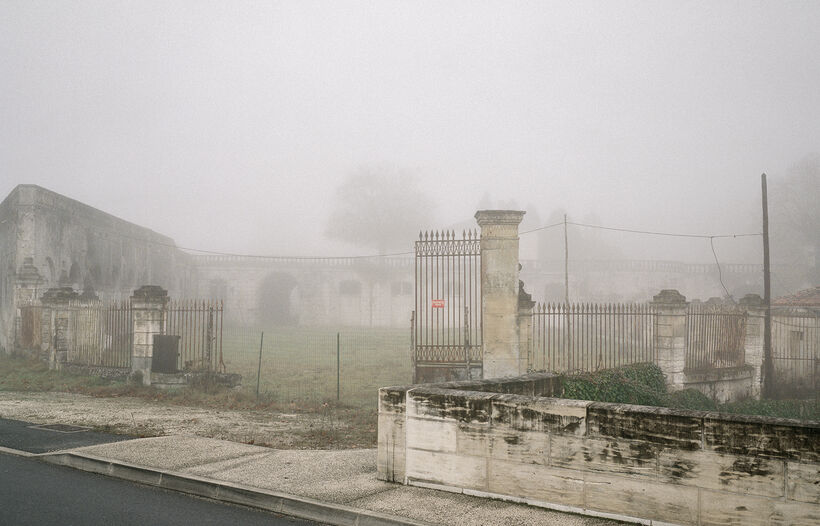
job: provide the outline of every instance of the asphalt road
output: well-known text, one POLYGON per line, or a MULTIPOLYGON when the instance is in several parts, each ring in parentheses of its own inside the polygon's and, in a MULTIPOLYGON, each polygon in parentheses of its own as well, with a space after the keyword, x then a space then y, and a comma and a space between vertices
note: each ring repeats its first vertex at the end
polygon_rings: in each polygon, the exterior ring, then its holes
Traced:
POLYGON ((136 525, 226 525, 239 524, 251 526, 258 525, 313 525, 318 523, 291 518, 271 513, 212 501, 59 466, 44 463, 33 458, 26 458, 0 453, 0 525, 58 525, 62 526, 81 525, 136 525))
POLYGON ((53 424, 49 427, 20 421, 0 418, 0 446, 32 453, 41 453, 130 439, 131 437, 106 433, 101 433, 74 426, 67 426, 57 423, 53 424))

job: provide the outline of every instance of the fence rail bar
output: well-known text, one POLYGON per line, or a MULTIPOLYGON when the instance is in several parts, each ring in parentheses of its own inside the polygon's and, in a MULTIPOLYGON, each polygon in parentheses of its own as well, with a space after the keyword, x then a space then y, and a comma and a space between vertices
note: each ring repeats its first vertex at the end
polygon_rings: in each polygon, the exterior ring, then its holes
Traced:
POLYGON ((695 371, 744 366, 745 358, 745 340, 747 316, 745 310, 736 306, 728 305, 690 304, 687 308, 685 369, 695 371))
POLYGON ((179 348, 178 369, 183 370, 195 370, 224 371, 222 339, 223 331, 223 315, 224 309, 222 300, 203 300, 181 299, 179 300, 170 300, 167 306, 164 324, 164 334, 171 335, 176 335, 180 337, 179 348))
POLYGON ((655 328, 655 313, 649 304, 540 303, 533 310, 532 334, 533 338, 532 362, 529 368, 534 371, 569 372, 589 372, 617 367, 629 364, 656 361, 655 328))

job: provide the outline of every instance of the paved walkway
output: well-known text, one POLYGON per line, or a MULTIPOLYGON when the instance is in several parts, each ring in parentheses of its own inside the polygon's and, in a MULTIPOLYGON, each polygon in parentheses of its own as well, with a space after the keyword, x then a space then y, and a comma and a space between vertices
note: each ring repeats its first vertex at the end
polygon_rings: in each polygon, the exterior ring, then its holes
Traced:
POLYGON ((613 521, 569 514, 518 504, 378 481, 375 474, 376 454, 375 449, 333 451, 277 450, 214 439, 179 435, 131 440, 42 454, 38 457, 45 461, 230 502, 248 505, 331 524, 376 525, 423 524, 516 526, 539 525, 591 525, 618 524, 613 521))

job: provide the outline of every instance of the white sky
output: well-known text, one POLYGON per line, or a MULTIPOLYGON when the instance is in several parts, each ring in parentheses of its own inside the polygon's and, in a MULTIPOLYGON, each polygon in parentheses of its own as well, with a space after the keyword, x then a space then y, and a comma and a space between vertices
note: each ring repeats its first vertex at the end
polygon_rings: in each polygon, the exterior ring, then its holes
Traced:
MULTIPOLYGON (((701 233, 757 231, 761 171, 775 181, 805 155, 820 151, 820 2, 245 2, 161 1, 42 2, 0 0, 0 196, 21 183, 36 183, 175 238, 178 245, 217 250, 271 254, 351 254, 371 251, 326 241, 323 232, 336 185, 362 164, 386 163, 415 173, 439 202, 438 215, 419 228, 440 227, 470 219, 484 194, 496 202, 515 202, 546 220, 553 209, 564 208, 578 221, 593 213, 606 225, 701 233)), ((693 247, 645 241, 633 250, 639 257, 711 259, 708 243, 693 247)))

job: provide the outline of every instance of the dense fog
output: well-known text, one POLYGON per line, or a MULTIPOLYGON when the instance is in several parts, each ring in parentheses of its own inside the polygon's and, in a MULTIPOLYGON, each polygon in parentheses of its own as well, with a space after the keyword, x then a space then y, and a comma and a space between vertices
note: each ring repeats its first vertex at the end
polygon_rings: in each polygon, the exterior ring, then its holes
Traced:
MULTIPOLYGON (((808 262, 817 273, 820 127, 820 5, 815 2, 714 3, 402 2, 25 2, 0 3, 0 194, 7 195, 18 183, 38 184, 172 237, 182 247, 230 253, 278 255, 352 255, 411 251, 419 229, 474 227, 473 214, 477 208, 514 208, 528 211, 522 231, 562 221, 639 230, 713 235, 761 232, 760 173, 769 174, 774 263, 808 262)), ((715 261, 709 240, 632 234, 569 225, 570 259, 653 259, 707 263, 715 261)), ((522 258, 563 259, 563 228, 522 236, 522 258)), ((714 253, 727 263, 761 263, 760 237, 716 239, 714 253)))

